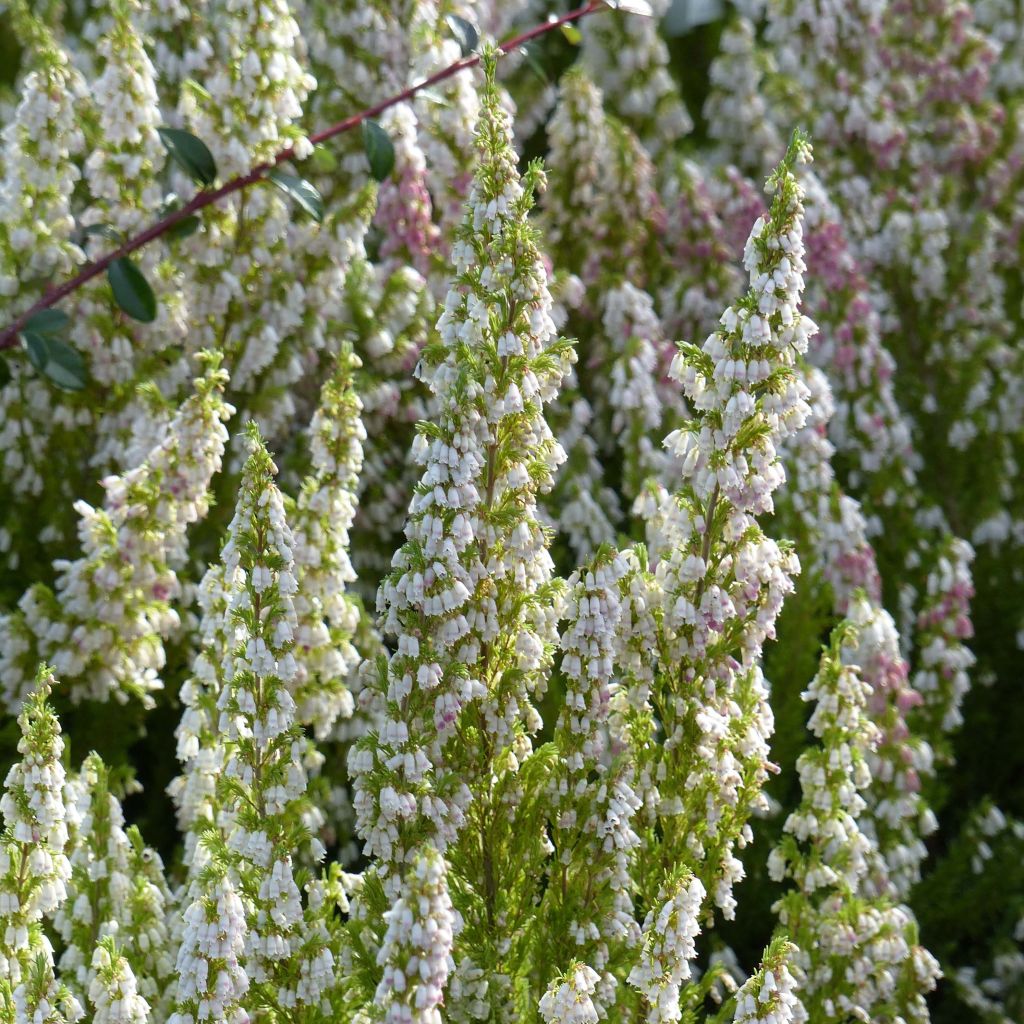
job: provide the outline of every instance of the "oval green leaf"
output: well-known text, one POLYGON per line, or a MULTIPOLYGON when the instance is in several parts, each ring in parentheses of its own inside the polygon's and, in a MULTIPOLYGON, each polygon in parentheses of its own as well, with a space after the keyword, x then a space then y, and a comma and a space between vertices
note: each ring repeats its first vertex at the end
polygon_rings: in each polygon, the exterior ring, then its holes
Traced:
POLYGON ((26 331, 47 335, 59 334, 66 330, 71 320, 67 314, 57 309, 44 309, 28 318, 23 326, 26 331))
POLYGON ((377 121, 367 120, 362 123, 362 132, 365 152, 369 162, 372 176, 379 182, 384 181, 390 174, 395 164, 395 153, 393 145, 386 131, 377 121))
POLYGON ((469 21, 455 14, 447 14, 446 21, 453 36, 458 43, 463 57, 468 56, 476 50, 479 44, 479 36, 477 28, 469 21))
POLYGON ((172 159, 195 181, 205 186, 211 186, 216 179, 217 173, 214 159, 208 147, 198 138, 190 133, 180 129, 162 127, 157 130, 160 138, 172 159))
POLYGON ((62 389, 74 391, 84 389, 87 379, 87 373, 85 363, 80 353, 68 344, 58 339, 48 338, 49 359, 43 373, 54 383, 62 389))
POLYGON ((115 300, 120 308, 129 316, 143 323, 150 323, 155 319, 157 307, 156 298, 149 284, 140 270, 127 258, 119 258, 111 263, 107 271, 108 278, 115 300))
POLYGON ((269 172, 268 177, 271 182, 296 202, 318 223, 323 222, 324 212, 324 205, 322 197, 316 188, 309 182, 295 175, 275 169, 269 172))
POLYGON ((80 353, 69 344, 57 338, 40 334, 32 331, 24 331, 21 336, 30 362, 38 371, 62 389, 72 391, 82 390, 86 386, 87 374, 85 363, 80 353))
POLYGON ((166 231, 166 236, 171 239, 182 239, 190 236, 197 231, 200 225, 200 219, 196 216, 190 215, 175 224, 166 231))

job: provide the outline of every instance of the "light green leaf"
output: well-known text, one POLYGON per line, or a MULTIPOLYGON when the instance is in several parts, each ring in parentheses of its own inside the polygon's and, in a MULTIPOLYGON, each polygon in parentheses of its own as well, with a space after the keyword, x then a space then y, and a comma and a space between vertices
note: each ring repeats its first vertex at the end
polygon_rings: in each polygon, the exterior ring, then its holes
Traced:
POLYGON ((275 169, 268 174, 268 179, 283 192, 298 203, 317 223, 322 223, 324 215, 324 205, 322 197, 318 191, 311 183, 300 177, 275 169))
POLYGON ((579 46, 582 41, 582 35, 579 29, 574 25, 570 23, 566 23, 560 26, 561 31, 566 40, 573 46, 579 46))

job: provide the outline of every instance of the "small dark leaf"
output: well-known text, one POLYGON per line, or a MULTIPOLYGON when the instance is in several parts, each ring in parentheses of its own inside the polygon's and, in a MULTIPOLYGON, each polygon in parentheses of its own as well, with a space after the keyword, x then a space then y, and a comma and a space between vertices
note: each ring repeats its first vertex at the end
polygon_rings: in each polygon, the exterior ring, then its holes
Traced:
POLYGON ((297 176, 274 169, 268 174, 268 178, 282 191, 294 200, 318 223, 323 222, 324 212, 324 206, 322 197, 315 187, 307 181, 297 176))
POLYGON ((128 258, 121 258, 112 262, 107 271, 107 275, 117 304, 129 316, 144 323, 152 322, 155 318, 157 305, 154 293, 140 270, 128 258))
POLYGON ((87 376, 85 364, 80 353, 61 339, 26 330, 21 336, 30 362, 41 373, 59 387, 66 390, 80 390, 85 387, 87 376))
POLYGON ((5 358, 0 357, 0 387, 2 387, 9 383, 12 378, 12 374, 5 358))
POLYGON ((183 130, 171 128, 159 128, 158 133, 169 154, 176 163, 197 182, 205 186, 211 186, 216 179, 217 173, 214 159, 208 147, 197 137, 183 130))
POLYGON ((166 232, 166 236, 170 239, 182 239, 190 236, 196 232, 200 225, 200 221, 198 217, 191 215, 171 226, 166 232))
POLYGON ((479 35, 476 27, 469 21, 455 14, 447 14, 446 21, 453 36, 458 43, 463 57, 467 56, 475 51, 479 44, 479 35))
POLYGON ((44 309, 28 318, 25 323, 24 330, 46 335, 52 335, 61 333, 66 330, 70 322, 68 315, 57 309, 44 309))
POLYGON ((80 390, 84 388, 87 380, 87 373, 84 361, 80 353, 68 344, 58 339, 50 338, 48 344, 50 357, 44 371, 45 375, 58 386, 66 390, 80 390))
POLYGON ((395 154, 393 145, 387 133, 381 125, 375 121, 367 120, 362 123, 362 132, 365 151, 369 162, 372 176, 379 182, 384 181, 390 174, 395 164, 395 154))
POLYGON ((43 372, 48 359, 48 349, 45 336, 31 331, 21 332, 21 337, 30 363, 39 371, 43 372))

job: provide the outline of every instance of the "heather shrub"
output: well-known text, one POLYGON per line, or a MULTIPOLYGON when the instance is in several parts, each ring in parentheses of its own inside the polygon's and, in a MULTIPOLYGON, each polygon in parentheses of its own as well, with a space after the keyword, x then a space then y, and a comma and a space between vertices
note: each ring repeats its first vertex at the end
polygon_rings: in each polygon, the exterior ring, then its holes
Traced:
POLYGON ((0 12, 0 695, 1 699, 0 1022, 14 1024, 612 1022, 1011 1023, 1024 1014, 1024 705, 1014 688, 1024 665, 1024 278, 1024 6, 1011 0, 591 0, 586 4, 349 0, 10 0, 0 12))

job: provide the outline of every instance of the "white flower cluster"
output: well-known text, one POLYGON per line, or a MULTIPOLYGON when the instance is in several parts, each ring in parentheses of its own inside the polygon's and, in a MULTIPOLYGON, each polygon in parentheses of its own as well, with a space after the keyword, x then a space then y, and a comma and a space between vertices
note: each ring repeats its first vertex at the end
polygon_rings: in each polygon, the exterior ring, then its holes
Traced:
POLYGON ((681 1021, 680 994, 682 983, 692 975, 691 961, 696 957, 695 939, 700 932, 699 920, 706 893, 704 887, 697 878, 683 876, 671 883, 659 897, 659 905, 648 912, 643 925, 643 948, 638 962, 630 971, 628 982, 645 996, 649 1007, 648 1020, 654 1024, 681 1021))
POLYGON ((490 769, 480 765, 458 772, 440 756, 465 707, 480 700, 482 721, 497 750, 508 745, 519 759, 530 749, 527 736, 538 724, 529 693, 546 661, 555 615, 540 595, 549 584, 552 565, 535 511, 536 491, 548 486, 563 455, 539 411, 568 367, 569 353, 554 344, 546 275, 525 220, 536 175, 521 185, 511 151, 509 123, 493 85, 486 87, 478 140, 481 161, 454 257, 456 273, 466 286, 450 290, 439 324, 440 345, 422 368, 437 399, 436 425, 419 432, 412 454, 424 469, 411 506, 405 546, 395 555, 393 574, 384 581, 378 600, 384 630, 399 639, 388 669, 387 711, 373 746, 354 748, 349 764, 357 779, 356 809, 367 850, 392 871, 408 857, 407 836, 424 827, 441 850, 456 837, 469 794, 468 779, 490 769), (519 669, 513 676, 488 678, 488 650, 505 636, 512 641, 519 669), (510 430, 523 440, 518 452, 499 446, 499 438, 510 430), (504 295, 502 310, 494 306, 493 294, 504 295))
POLYGON ((541 999, 539 1005, 540 1013, 546 1024, 598 1024, 600 1017, 592 999, 599 977, 595 971, 586 965, 576 963, 570 966, 563 977, 554 979, 541 999))
POLYGON ((178 978, 175 1010, 169 1019, 169 1024, 197 1024, 210 1019, 230 1024, 248 1024, 250 1016, 240 1003, 249 989, 249 979, 240 961, 246 940, 246 918, 243 905, 235 888, 226 874, 207 882, 205 894, 193 900, 184 913, 183 927, 176 967, 178 978))
POLYGON ((930 723, 922 729, 925 735, 940 735, 951 732, 963 723, 961 707, 970 686, 969 671, 975 663, 975 656, 964 642, 974 634, 968 611, 974 591, 970 568, 975 553, 967 542, 958 538, 949 538, 938 554, 936 562, 928 576, 917 623, 918 663, 912 682, 922 701, 920 716, 930 723))
MULTIPOLYGON (((834 650, 823 657, 820 670, 802 697, 815 705, 807 726, 821 744, 802 752, 797 764, 803 798, 801 806, 787 817, 783 831, 811 849, 809 856, 786 863, 786 846, 775 848, 769 864, 773 879, 780 880, 787 875, 793 878, 804 894, 811 896, 818 890, 843 886, 846 891, 857 892, 868 871, 869 839, 860 831, 857 820, 866 806, 860 792, 868 786, 871 778, 866 756, 878 743, 879 731, 865 712, 871 690, 855 667, 842 664, 834 650)), ((844 635, 840 632, 837 639, 842 642, 844 635)))
MULTIPOLYGON (((559 894, 551 894, 548 914, 567 917, 573 942, 566 951, 576 958, 585 958, 599 985, 588 990, 606 1015, 614 1001, 617 981, 608 964, 620 953, 636 946, 641 935, 634 918, 630 861, 640 842, 631 822, 641 803, 631 785, 632 766, 618 748, 624 746, 612 733, 611 715, 618 687, 613 670, 622 638, 624 601, 621 594, 633 565, 625 555, 603 550, 588 567, 570 578, 565 612, 567 623, 561 639, 561 670, 566 679, 565 701, 554 736, 560 761, 550 780, 553 852, 564 880, 559 894)), ((566 999, 572 983, 566 982, 554 997, 559 1005, 566 999)))
POLYGON ((59 574, 54 592, 41 585, 26 592, 17 610, 0 618, 0 665, 7 708, 15 709, 30 688, 34 666, 42 659, 49 659, 66 680, 73 700, 114 698, 123 703, 132 697, 152 706, 152 693, 163 685, 157 675, 164 663, 163 641, 179 622, 171 603, 180 589, 175 569, 185 562, 186 528, 204 517, 209 505, 208 487, 220 466, 227 435, 223 422, 234 412, 221 397, 227 377, 211 359, 204 376, 195 380, 195 393, 184 401, 160 442, 137 468, 102 481, 106 494, 104 509, 94 509, 83 501, 76 503, 83 556, 73 561, 57 561, 54 566, 59 574))
POLYGON ((162 1011, 174 966, 167 923, 171 902, 158 857, 125 831, 121 803, 110 790, 109 770, 96 753, 92 753, 64 792, 76 800, 71 808, 73 824, 70 848, 71 875, 67 889, 67 902, 56 911, 53 921, 65 945, 59 960, 60 976, 84 1005, 87 998, 100 1014, 99 998, 105 1000, 111 1021, 119 1019, 110 1005, 118 999, 113 995, 116 986, 125 985, 125 1013, 162 1011), (107 938, 120 944, 117 951, 109 944, 103 951, 96 943, 107 938), (105 979, 98 982, 98 972, 102 969, 105 979))
POLYGON ((85 161, 85 180, 96 207, 88 219, 93 223, 107 223, 127 235, 139 230, 163 198, 156 178, 161 150, 156 130, 162 122, 156 86, 156 72, 145 49, 130 4, 111 4, 112 26, 99 42, 96 53, 104 63, 103 71, 92 85, 92 99, 98 115, 103 146, 94 150, 85 161), (126 183, 133 194, 126 196, 126 183))
POLYGON ((445 984, 454 964, 451 954, 455 921, 445 879, 445 859, 433 847, 426 845, 408 872, 403 894, 384 916, 387 928, 377 959, 384 971, 375 996, 375 1006, 382 1012, 385 1024, 440 1024, 445 984))
POLYGON ((633 127, 652 156, 657 158, 663 149, 671 148, 693 129, 693 123, 672 80, 667 48, 658 31, 658 23, 668 10, 670 0, 651 0, 651 17, 636 17, 627 12, 612 11, 601 17, 588 19, 582 26, 584 63, 591 75, 604 92, 612 109, 633 127))
POLYGON ((807 1013, 797 993, 797 984, 787 965, 797 948, 784 940, 776 940, 767 950, 759 968, 738 990, 735 997, 734 1024, 805 1024, 808 1020, 807 1013))
POLYGON ((922 796, 923 783, 933 774, 933 754, 928 742, 910 731, 908 723, 922 698, 908 680, 908 666, 901 653, 897 631, 891 615, 861 594, 852 599, 847 613, 854 632, 843 652, 844 661, 857 666, 860 675, 870 686, 869 713, 878 730, 878 745, 869 751, 867 760, 871 779, 863 794, 866 804, 860 826, 872 840, 871 869, 864 883, 867 891, 904 899, 920 877, 920 867, 927 853, 923 840, 937 828, 935 817, 922 796))
MULTIPOLYGON (((697 163, 681 159, 661 189, 665 210, 664 240, 666 247, 667 272, 664 283, 658 290, 658 304, 667 337, 687 339, 705 337, 717 329, 722 309, 741 288, 741 276, 734 262, 724 214, 713 194, 714 182, 697 163)), ((759 198, 757 209, 748 217, 744 211, 743 237, 739 241, 740 248, 747 237, 751 221, 763 211, 759 198)))
POLYGON ((668 402, 679 393, 667 394, 661 376, 662 355, 666 347, 651 296, 625 282, 604 294, 603 327, 607 335, 612 359, 608 403, 611 409, 611 427, 617 439, 623 462, 623 494, 628 500, 636 499, 648 477, 665 479, 668 472, 666 453, 654 440, 660 429, 664 437, 665 419, 681 420, 682 416, 669 417, 669 411, 681 413, 677 397, 674 410, 668 402))
POLYGON ((680 461, 684 488, 677 497, 660 490, 641 497, 637 507, 648 521, 664 634, 660 650, 665 691, 654 695, 667 734, 651 774, 659 789, 658 810, 680 850, 728 917, 734 912, 733 885, 744 873, 733 849, 750 841, 749 813, 762 804, 773 719, 758 661, 799 565, 794 555, 760 533, 754 516, 773 510, 772 494, 784 477, 777 445, 802 426, 807 414, 807 392, 792 368, 815 326, 798 312, 804 270, 801 228, 801 190, 792 167, 809 156, 805 143, 798 138, 769 184, 777 192, 769 215, 756 221, 744 254, 752 288, 741 302, 725 311, 719 329, 700 347, 682 345, 671 367, 697 417, 666 437, 665 445, 680 461), (768 390, 759 385, 770 377, 775 384, 768 390))
MULTIPOLYGON (((237 901, 242 919, 240 938, 231 947, 242 962, 230 975, 235 1003, 250 986, 256 993, 270 993, 280 1006, 322 1010, 325 990, 331 985, 334 960, 325 927, 315 907, 305 914, 293 866, 297 841, 305 844, 303 800, 306 788, 303 738, 295 719, 296 707, 290 691, 298 671, 294 651, 297 621, 293 600, 296 589, 292 533, 285 519, 283 496, 272 481, 275 468, 253 424, 248 433, 249 452, 219 574, 209 574, 211 622, 205 627, 208 645, 196 663, 197 677, 188 695, 192 706, 179 735, 179 750, 185 761, 185 776, 173 787, 182 813, 200 841, 191 847, 188 920, 199 930, 216 902, 233 921, 237 901)), ((176 1014, 181 1018, 195 1012, 207 982, 201 961, 225 956, 204 946, 200 934, 180 947, 178 973, 197 979, 191 987, 179 988, 176 1014)), ((318 840, 312 841, 314 860, 324 854, 318 840)))
POLYGON ((75 223, 71 211, 71 195, 82 173, 76 160, 85 143, 79 116, 86 92, 85 82, 47 28, 30 14, 27 3, 12 4, 12 13, 29 40, 29 72, 22 83, 20 104, 3 132, 3 178, 0 187, 0 208, 3 212, 0 230, 0 291, 11 314, 27 308, 37 296, 38 287, 54 274, 65 275, 84 258, 81 249, 71 239, 75 223))
POLYGON ((135 976, 127 959, 118 953, 112 939, 106 938, 97 944, 91 963, 93 977, 89 991, 89 998, 95 1009, 92 1020, 97 1024, 145 1024, 149 1019, 149 1004, 138 992, 135 976))
POLYGON ((84 1014, 80 1003, 54 975, 53 948, 41 926, 42 918, 56 911, 64 901, 72 867, 64 851, 68 837, 63 789, 65 774, 61 759, 63 748, 59 723, 48 701, 55 680, 51 671, 41 666, 33 692, 26 701, 18 718, 21 735, 17 749, 22 758, 8 771, 0 804, 5 826, 0 841, 0 1007, 7 1021, 39 1021, 71 1024, 84 1014))
MULTIPOLYGON (((548 127, 551 169, 550 187, 544 202, 548 243, 560 269, 577 273, 590 289, 607 277, 618 283, 624 277, 637 286, 644 287, 656 269, 651 260, 651 242, 661 223, 662 212, 654 186, 655 169, 650 155, 631 130, 608 116, 604 108, 604 95, 583 70, 573 68, 560 81, 559 100, 548 127)), ((601 299, 595 292, 590 301, 597 307, 601 299)))
POLYGON ((909 909, 869 893, 866 883, 873 856, 872 841, 859 828, 856 819, 865 806, 860 794, 872 782, 866 754, 878 740, 878 730, 866 714, 870 690, 855 667, 843 663, 842 647, 856 640, 854 627, 846 621, 834 630, 831 645, 823 654, 820 668, 805 697, 817 702, 809 724, 821 744, 801 755, 799 766, 803 802, 786 820, 784 839, 769 858, 769 872, 774 879, 793 878, 799 886, 774 904, 781 926, 798 944, 795 973, 810 1020, 840 1021, 856 1015, 891 1014, 912 1023, 929 1020, 924 994, 933 988, 939 973, 935 959, 916 943, 916 923, 909 909))
POLYGON ((320 403, 310 425, 311 470, 300 491, 292 518, 297 587, 293 600, 296 615, 295 648, 297 671, 293 686, 298 722, 312 727, 316 739, 325 740, 339 720, 351 717, 354 703, 346 681, 354 671, 360 657, 351 642, 358 624, 359 612, 345 590, 357 577, 349 559, 349 534, 356 511, 356 498, 366 436, 360 415, 362 403, 354 391, 353 376, 362 363, 347 348, 339 355, 337 369, 322 388, 320 403))
POLYGON ((784 151, 783 142, 763 94, 762 80, 766 71, 771 72, 770 56, 758 49, 755 36, 755 26, 748 17, 738 14, 727 23, 720 40, 718 54, 712 62, 708 73, 711 87, 703 109, 703 115, 711 137, 718 145, 721 157, 756 175, 778 162, 784 151))

